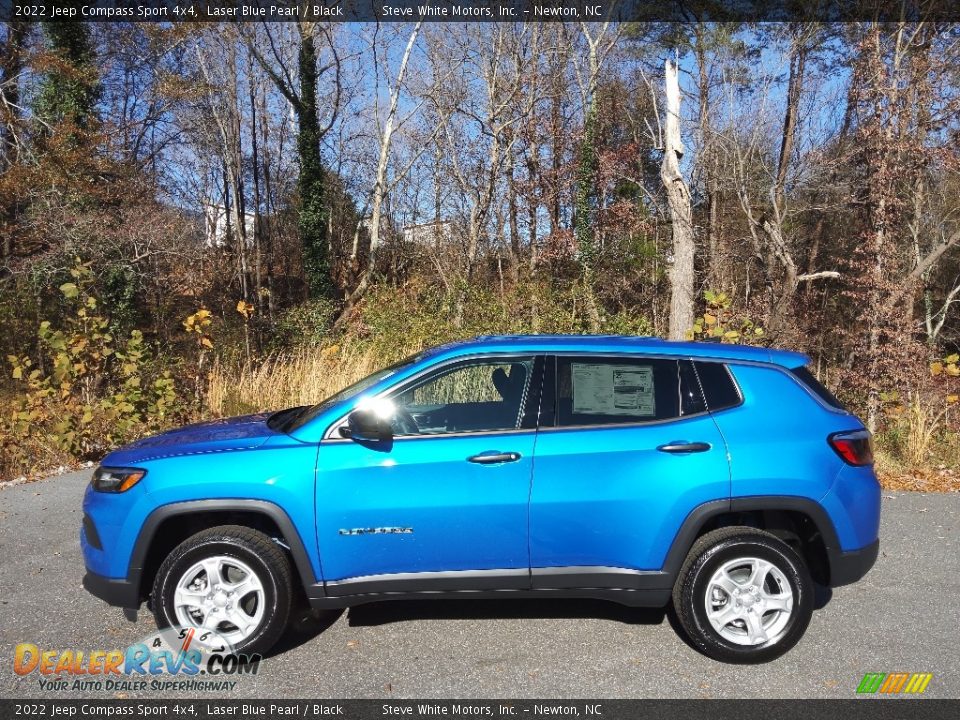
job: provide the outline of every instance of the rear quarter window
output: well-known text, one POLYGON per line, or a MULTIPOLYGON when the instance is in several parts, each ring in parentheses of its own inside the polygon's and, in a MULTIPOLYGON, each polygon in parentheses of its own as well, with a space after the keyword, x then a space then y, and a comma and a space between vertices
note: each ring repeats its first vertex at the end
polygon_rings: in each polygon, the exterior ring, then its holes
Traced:
POLYGON ((820 382, 806 366, 802 366, 789 370, 800 382, 829 406, 835 409, 842 410, 846 410, 842 403, 820 382))
POLYGON ((718 362, 699 362, 694 363, 709 411, 718 411, 739 405, 742 399, 738 388, 725 364, 718 362))

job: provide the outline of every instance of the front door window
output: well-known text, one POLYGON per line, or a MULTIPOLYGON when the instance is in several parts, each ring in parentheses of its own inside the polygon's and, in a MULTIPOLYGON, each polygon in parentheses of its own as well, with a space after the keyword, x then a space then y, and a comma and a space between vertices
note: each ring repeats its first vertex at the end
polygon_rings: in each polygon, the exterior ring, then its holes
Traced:
POLYGON ((442 369, 436 374, 405 389, 391 398, 394 407, 393 430, 395 436, 427 435, 514 430, 523 427, 525 407, 533 375, 533 358, 513 358, 469 362, 442 369))

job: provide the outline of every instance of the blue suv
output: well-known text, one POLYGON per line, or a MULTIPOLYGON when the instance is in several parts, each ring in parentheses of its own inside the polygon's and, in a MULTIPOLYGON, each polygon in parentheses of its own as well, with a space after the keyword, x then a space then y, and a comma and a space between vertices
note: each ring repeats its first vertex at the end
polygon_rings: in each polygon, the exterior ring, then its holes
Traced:
POLYGON ((727 662, 762 662, 778 657, 799 641, 812 616, 815 582, 833 587, 857 581, 873 566, 878 553, 880 489, 873 471, 870 434, 809 372, 804 354, 763 348, 605 336, 491 336, 434 348, 376 373, 317 405, 192 425, 134 443, 107 455, 85 494, 81 538, 88 591, 114 605, 135 610, 146 600, 160 626, 214 631, 237 651, 264 652, 279 638, 298 603, 320 610, 391 599, 430 598, 601 598, 632 606, 673 606, 683 628, 702 653, 727 662))

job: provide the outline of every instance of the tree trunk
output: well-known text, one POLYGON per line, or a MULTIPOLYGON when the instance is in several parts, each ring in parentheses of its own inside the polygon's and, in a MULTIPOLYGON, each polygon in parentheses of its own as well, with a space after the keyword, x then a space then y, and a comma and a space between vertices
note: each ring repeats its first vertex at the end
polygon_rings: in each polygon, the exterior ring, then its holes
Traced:
POLYGON ((515 161, 512 153, 511 153, 507 169, 508 187, 507 186, 508 198, 507 208, 510 252, 511 256, 510 267, 511 279, 515 286, 519 280, 519 270, 521 262, 521 256, 517 193, 517 180, 515 176, 515 161))
POLYGON ((795 295, 799 286, 798 269, 783 232, 785 215, 787 211, 785 189, 795 144, 797 123, 805 71, 807 52, 806 39, 797 37, 791 52, 786 104, 777 168, 771 192, 771 214, 760 221, 770 247, 767 274, 770 287, 770 302, 766 324, 768 332, 775 334, 786 327, 795 295), (778 293, 776 289, 776 260, 782 267, 784 276, 778 293))
POLYGON ((562 109, 561 105, 563 95, 560 89, 559 74, 554 81, 554 91, 551 106, 551 175, 549 185, 549 230, 551 238, 555 240, 560 229, 561 201, 559 188, 563 162, 563 134, 562 109))
MULTIPOLYGON (((24 67, 23 45, 27 35, 29 24, 19 21, 8 22, 7 31, 7 40, 0 53, 0 173, 6 172, 16 161, 19 147, 15 137, 16 127, 19 123, 20 115, 20 75, 24 67)), ((0 251, 0 274, 5 273, 7 265, 13 255, 13 227, 18 213, 15 202, 0 208, 0 225, 5 226, 0 251)))
POLYGON ((26 38, 28 24, 20 21, 8 22, 6 43, 0 49, 0 173, 6 170, 14 163, 17 147, 14 135, 14 128, 20 118, 20 75, 24 68, 24 60, 23 45, 26 38))
POLYGON ((704 176, 705 203, 707 208, 706 245, 708 253, 707 274, 709 287, 716 289, 723 288, 725 279, 724 260, 720 247, 718 214, 718 199, 719 187, 716 157, 711 119, 712 102, 707 53, 707 47, 710 41, 706 36, 707 30, 703 24, 698 23, 692 29, 694 55, 696 59, 698 79, 699 160, 704 176))
POLYGON ((320 145, 321 133, 318 113, 316 87, 318 79, 316 50, 312 30, 312 23, 303 23, 299 25, 301 43, 298 52, 298 64, 300 89, 298 102, 295 106, 298 122, 297 148, 300 165, 298 185, 300 204, 298 223, 303 255, 304 274, 309 295, 316 298, 332 296, 332 288, 329 261, 325 199, 325 182, 320 145))
POLYGON ((253 185, 253 238, 254 260, 254 294, 258 312, 262 314, 263 301, 262 282, 261 209, 262 199, 260 177, 260 164, 257 119, 257 94, 253 79, 254 77, 252 59, 248 66, 249 78, 250 125, 252 175, 253 185))
POLYGON ((263 193, 265 216, 262 220, 259 231, 264 259, 265 282, 267 294, 267 311, 271 327, 274 321, 276 306, 276 301, 274 289, 274 256, 273 241, 276 218, 276 213, 273 201, 274 193, 271 174, 271 158, 268 116, 266 106, 266 92, 261 92, 259 96, 261 135, 263 139, 262 157, 263 193))
POLYGON ((777 333, 785 327, 799 283, 798 273, 795 261, 786 247, 780 223, 764 219, 762 223, 762 227, 772 248, 770 255, 771 260, 775 258, 779 260, 783 268, 784 275, 779 292, 775 292, 771 284, 771 292, 773 296, 767 320, 767 330, 771 333, 777 333))
POLYGON ((695 250, 690 193, 679 167, 679 162, 684 152, 679 126, 681 100, 677 66, 668 59, 665 63, 665 80, 666 114, 664 125, 664 148, 660 174, 667 195, 672 225, 673 251, 674 261, 670 271, 671 291, 669 329, 669 339, 674 340, 684 340, 694 321, 694 262, 695 250))
MULTIPOLYGON (((344 307, 335 324, 340 325, 350 317, 356 304, 367 290, 376 270, 378 251, 381 244, 380 235, 383 207, 387 192, 387 174, 390 158, 391 146, 398 110, 400 95, 408 62, 422 24, 418 22, 411 32, 399 68, 395 85, 390 94, 390 103, 388 113, 381 135, 378 162, 372 196, 372 205, 369 232, 370 241, 366 269, 357 286, 348 297, 344 307)), ((351 258, 351 267, 357 262, 356 251, 358 246, 354 243, 354 253, 351 258)))

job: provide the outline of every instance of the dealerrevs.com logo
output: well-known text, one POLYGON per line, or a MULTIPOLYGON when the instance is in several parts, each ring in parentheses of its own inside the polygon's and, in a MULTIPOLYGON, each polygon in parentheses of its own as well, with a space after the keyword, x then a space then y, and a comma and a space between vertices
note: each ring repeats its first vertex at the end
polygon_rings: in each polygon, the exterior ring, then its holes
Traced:
POLYGON ((214 631, 193 629, 167 628, 123 649, 108 650, 46 649, 32 643, 20 643, 15 647, 14 672, 22 677, 36 674, 40 688, 47 691, 231 691, 238 685, 237 676, 257 675, 262 656, 258 654, 245 655, 233 652, 233 647, 214 631))

